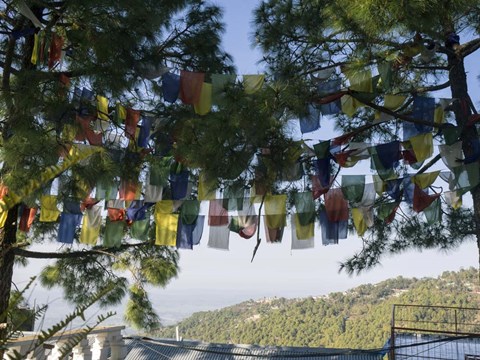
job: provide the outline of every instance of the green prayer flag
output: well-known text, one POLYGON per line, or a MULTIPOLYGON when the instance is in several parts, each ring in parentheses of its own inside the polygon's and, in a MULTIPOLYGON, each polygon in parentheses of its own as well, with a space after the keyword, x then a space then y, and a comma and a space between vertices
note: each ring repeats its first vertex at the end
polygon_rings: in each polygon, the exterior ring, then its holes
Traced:
POLYGON ((120 247, 123 238, 124 232, 124 225, 125 225, 124 221, 111 221, 107 218, 104 235, 103 240, 103 245, 106 247, 120 247))
POLYGON ((314 151, 317 157, 317 158, 322 159, 327 157, 329 152, 330 145, 330 141, 328 139, 327 141, 323 141, 315 145, 314 146, 314 151))
POLYGON ((130 228, 130 234, 133 239, 141 240, 143 241, 147 241, 148 239, 148 235, 150 227, 150 223, 149 219, 145 219, 145 220, 134 221, 130 228))
POLYGON ((442 213, 441 210, 441 205, 440 198, 438 198, 432 202, 425 210, 424 208, 424 213, 428 224, 433 225, 433 224, 441 222, 442 213))
POLYGON ((199 214, 200 210, 200 202, 197 200, 185 200, 182 205, 180 211, 180 213, 182 224, 189 225, 195 223, 199 214))
POLYGON ((365 184, 365 175, 343 175, 342 178, 341 188, 345 198, 347 200, 354 203, 357 203, 361 201, 363 196, 365 184))
POLYGON ((398 203, 394 202, 390 203, 382 203, 377 209, 377 217, 381 220, 383 221, 387 219, 398 206, 398 203))
POLYGON ((294 193, 294 201, 299 224, 302 226, 305 226, 314 222, 315 220, 315 203, 311 192, 303 192, 299 193, 294 193))
POLYGON ((225 89, 229 86, 234 84, 236 80, 236 74, 211 74, 212 90, 212 105, 222 105, 225 101, 225 89))

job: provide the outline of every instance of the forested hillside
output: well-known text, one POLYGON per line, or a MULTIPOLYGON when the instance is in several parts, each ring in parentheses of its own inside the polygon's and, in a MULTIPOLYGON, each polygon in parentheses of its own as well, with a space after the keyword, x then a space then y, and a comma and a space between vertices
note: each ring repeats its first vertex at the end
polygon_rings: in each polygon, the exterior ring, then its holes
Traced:
MULTIPOLYGON (((446 272, 437 278, 408 279, 401 277, 384 281, 374 285, 369 284, 360 286, 343 293, 338 292, 323 296, 295 299, 279 298, 247 301, 221 310, 196 313, 178 324, 181 336, 185 339, 192 339, 210 342, 222 342, 242 344, 281 345, 295 346, 361 348, 365 349, 382 347, 389 336, 392 304, 403 304, 439 305, 465 307, 480 307, 477 269, 471 269, 455 272, 446 272)), ((152 336, 170 338, 175 337, 175 326, 170 326, 161 329, 152 336)))

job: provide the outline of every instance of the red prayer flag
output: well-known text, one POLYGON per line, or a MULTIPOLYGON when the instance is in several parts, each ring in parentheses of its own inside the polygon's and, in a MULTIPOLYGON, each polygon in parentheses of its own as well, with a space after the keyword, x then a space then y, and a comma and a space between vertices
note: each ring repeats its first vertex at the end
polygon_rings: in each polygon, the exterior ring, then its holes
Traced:
POLYGON ((49 52, 49 55, 48 66, 50 70, 61 58, 61 53, 64 42, 64 38, 54 33, 52 35, 49 52))
POLYGON ((345 199, 341 188, 330 189, 325 195, 324 193, 325 207, 328 220, 332 222, 347 221, 349 212, 348 211, 348 203, 345 199))
POLYGON ((141 111, 128 108, 127 109, 125 124, 125 133, 127 137, 131 139, 135 139, 136 130, 140 117, 140 112, 141 111))
POLYGON ((417 185, 416 184, 414 189, 413 206, 413 210, 417 212, 420 212, 427 208, 429 205, 441 195, 440 193, 436 194, 430 195, 426 193, 417 185))
POLYGON ((205 73, 191 72, 182 70, 180 74, 180 88, 179 97, 184 104, 188 104, 192 105, 196 104, 200 101, 200 97, 203 84, 205 77, 205 73))
POLYGON ((19 230, 24 232, 28 232, 34 220, 37 209, 38 208, 30 208, 26 206, 23 206, 23 208, 21 216, 19 223, 19 230))

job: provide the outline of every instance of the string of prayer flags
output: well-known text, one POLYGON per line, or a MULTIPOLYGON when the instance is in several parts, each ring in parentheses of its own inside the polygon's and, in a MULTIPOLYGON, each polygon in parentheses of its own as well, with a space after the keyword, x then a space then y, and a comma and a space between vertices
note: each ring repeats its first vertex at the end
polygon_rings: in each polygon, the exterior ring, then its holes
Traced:
POLYGON ((261 74, 257 75, 243 75, 243 84, 245 93, 250 95, 255 93, 261 89, 264 83, 265 77, 265 75, 261 74))
POLYGON ((299 118, 300 126, 301 133, 303 134, 315 131, 320 128, 320 119, 321 113, 320 109, 316 106, 312 104, 308 104, 306 107, 305 114, 299 118))
POLYGON ((63 212, 60 217, 60 224, 58 230, 57 241, 63 243, 68 244, 72 244, 75 236, 76 229, 80 224, 82 218, 82 214, 72 214, 63 212))
POLYGON ((156 238, 155 243, 156 245, 171 246, 176 246, 177 231, 179 218, 179 214, 174 214, 172 213, 174 205, 172 200, 163 200, 156 203, 154 215, 156 227, 156 238))
POLYGON ((176 74, 170 73, 172 72, 168 72, 162 75, 162 92, 164 100, 171 103, 175 103, 179 97, 180 89, 180 76, 176 74))
POLYGON ((278 195, 266 195, 264 203, 265 209, 265 219, 266 223, 269 228, 280 228, 286 226, 286 212, 287 194, 280 194, 278 195))
POLYGON ((180 73, 180 86, 179 97, 185 105, 186 104, 193 105, 199 103, 201 97, 202 87, 204 83, 205 77, 205 73, 196 72, 192 72, 181 70, 180 73))
POLYGON ((194 110, 196 114, 201 115, 205 115, 209 113, 211 109, 212 103, 212 84, 204 82, 202 86, 200 95, 199 100, 198 102, 194 104, 194 110))

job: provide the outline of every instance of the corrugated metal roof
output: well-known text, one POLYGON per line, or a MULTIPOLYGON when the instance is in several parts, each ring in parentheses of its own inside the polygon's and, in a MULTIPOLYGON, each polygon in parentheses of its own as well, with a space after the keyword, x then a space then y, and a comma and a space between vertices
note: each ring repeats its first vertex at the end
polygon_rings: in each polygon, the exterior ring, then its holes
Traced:
POLYGON ((379 351, 372 351, 341 349, 312 348, 298 347, 282 347, 250 345, 219 344, 188 341, 160 340, 138 337, 140 338, 125 338, 126 344, 128 349, 128 353, 124 360, 154 360, 158 359, 181 360, 256 360, 270 358, 274 358, 280 360, 290 359, 305 360, 325 359, 338 360, 379 360, 383 358, 383 354, 379 351))

